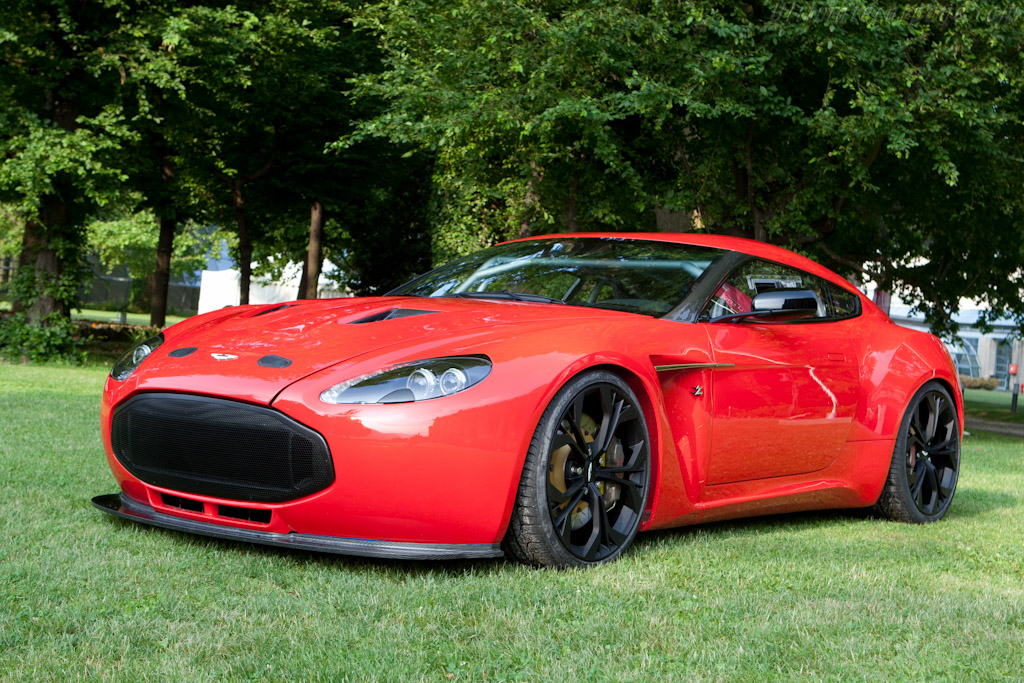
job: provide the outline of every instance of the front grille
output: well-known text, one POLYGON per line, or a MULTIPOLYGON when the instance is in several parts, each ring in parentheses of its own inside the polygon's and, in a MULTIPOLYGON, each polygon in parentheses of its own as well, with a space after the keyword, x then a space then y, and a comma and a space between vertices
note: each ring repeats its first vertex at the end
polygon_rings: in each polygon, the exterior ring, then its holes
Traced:
POLYGON ((136 396, 117 408, 112 419, 111 440, 115 456, 132 475, 149 484, 188 493, 255 502, 285 502, 321 491, 334 481, 333 463, 326 443, 320 434, 274 410, 222 399, 186 395, 153 393, 136 396))

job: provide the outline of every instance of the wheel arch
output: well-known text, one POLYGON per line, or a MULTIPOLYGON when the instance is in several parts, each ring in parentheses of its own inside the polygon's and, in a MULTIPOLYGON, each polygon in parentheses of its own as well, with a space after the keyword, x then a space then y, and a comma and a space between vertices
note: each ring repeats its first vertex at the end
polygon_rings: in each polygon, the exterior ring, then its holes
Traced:
POLYGON ((656 377, 646 378, 639 370, 604 359, 581 367, 574 368, 572 373, 560 379, 546 402, 545 407, 561 387, 582 374, 593 371, 606 371, 615 375, 625 382, 633 392, 642 408, 650 442, 650 455, 651 459, 649 492, 639 530, 646 528, 651 518, 661 490, 661 484, 664 474, 665 460, 663 446, 667 427, 663 412, 659 385, 656 377))
POLYGON ((898 430, 903 421, 910 406, 915 396, 928 384, 937 384, 947 391, 954 403, 957 409, 958 428, 962 439, 963 425, 962 394, 958 388, 954 388, 948 378, 940 375, 931 374, 933 375, 920 378, 912 390, 908 393, 901 412, 899 413, 896 425, 896 429, 898 430))

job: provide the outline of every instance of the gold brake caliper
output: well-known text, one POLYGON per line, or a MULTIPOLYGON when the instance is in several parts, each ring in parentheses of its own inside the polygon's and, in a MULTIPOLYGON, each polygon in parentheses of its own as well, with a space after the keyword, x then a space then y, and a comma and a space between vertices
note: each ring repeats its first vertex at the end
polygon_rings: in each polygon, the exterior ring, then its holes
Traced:
MULTIPOLYGON (((568 444, 552 451, 549 468, 549 480, 556 489, 563 493, 567 491, 566 473, 570 467, 578 467, 579 471, 572 474, 581 474, 584 463, 575 463, 570 460, 572 449, 568 444)), ((570 522, 572 530, 578 529, 591 520, 592 513, 588 502, 582 499, 571 513, 570 522)), ((585 443, 592 443, 599 428, 598 424, 585 412, 581 417, 580 427, 585 443)), ((606 453, 602 454, 598 462, 605 467, 610 455, 613 467, 623 463, 623 450, 616 438, 606 453)), ((610 509, 620 497, 620 486, 605 486, 605 482, 598 482, 598 489, 603 497, 606 508, 610 509)), ((558 509, 563 511, 568 502, 561 505, 558 509)))

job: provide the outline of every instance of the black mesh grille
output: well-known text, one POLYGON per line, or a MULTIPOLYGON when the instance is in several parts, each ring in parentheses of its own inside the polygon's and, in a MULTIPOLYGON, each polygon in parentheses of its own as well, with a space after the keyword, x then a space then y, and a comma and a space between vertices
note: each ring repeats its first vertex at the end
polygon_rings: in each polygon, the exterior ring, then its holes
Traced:
POLYGON ((128 471, 146 483, 183 492, 254 502, 281 502, 291 500, 323 490, 334 481, 334 470, 328 447, 320 434, 276 411, 232 401, 195 396, 168 394, 141 394, 116 409, 112 423, 111 437, 114 454, 128 471))

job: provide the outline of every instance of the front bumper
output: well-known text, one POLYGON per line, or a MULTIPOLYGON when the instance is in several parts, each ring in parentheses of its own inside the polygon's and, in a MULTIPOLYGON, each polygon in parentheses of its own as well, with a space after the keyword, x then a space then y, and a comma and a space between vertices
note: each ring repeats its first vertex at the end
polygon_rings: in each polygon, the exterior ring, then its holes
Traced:
POLYGON ((229 540, 320 552, 367 557, 413 560, 477 559, 503 556, 500 544, 454 544, 398 542, 292 533, 286 534, 224 526, 176 517, 159 512, 150 506, 133 500, 122 494, 110 494, 92 498, 92 504, 103 512, 125 519, 168 529, 229 540))

